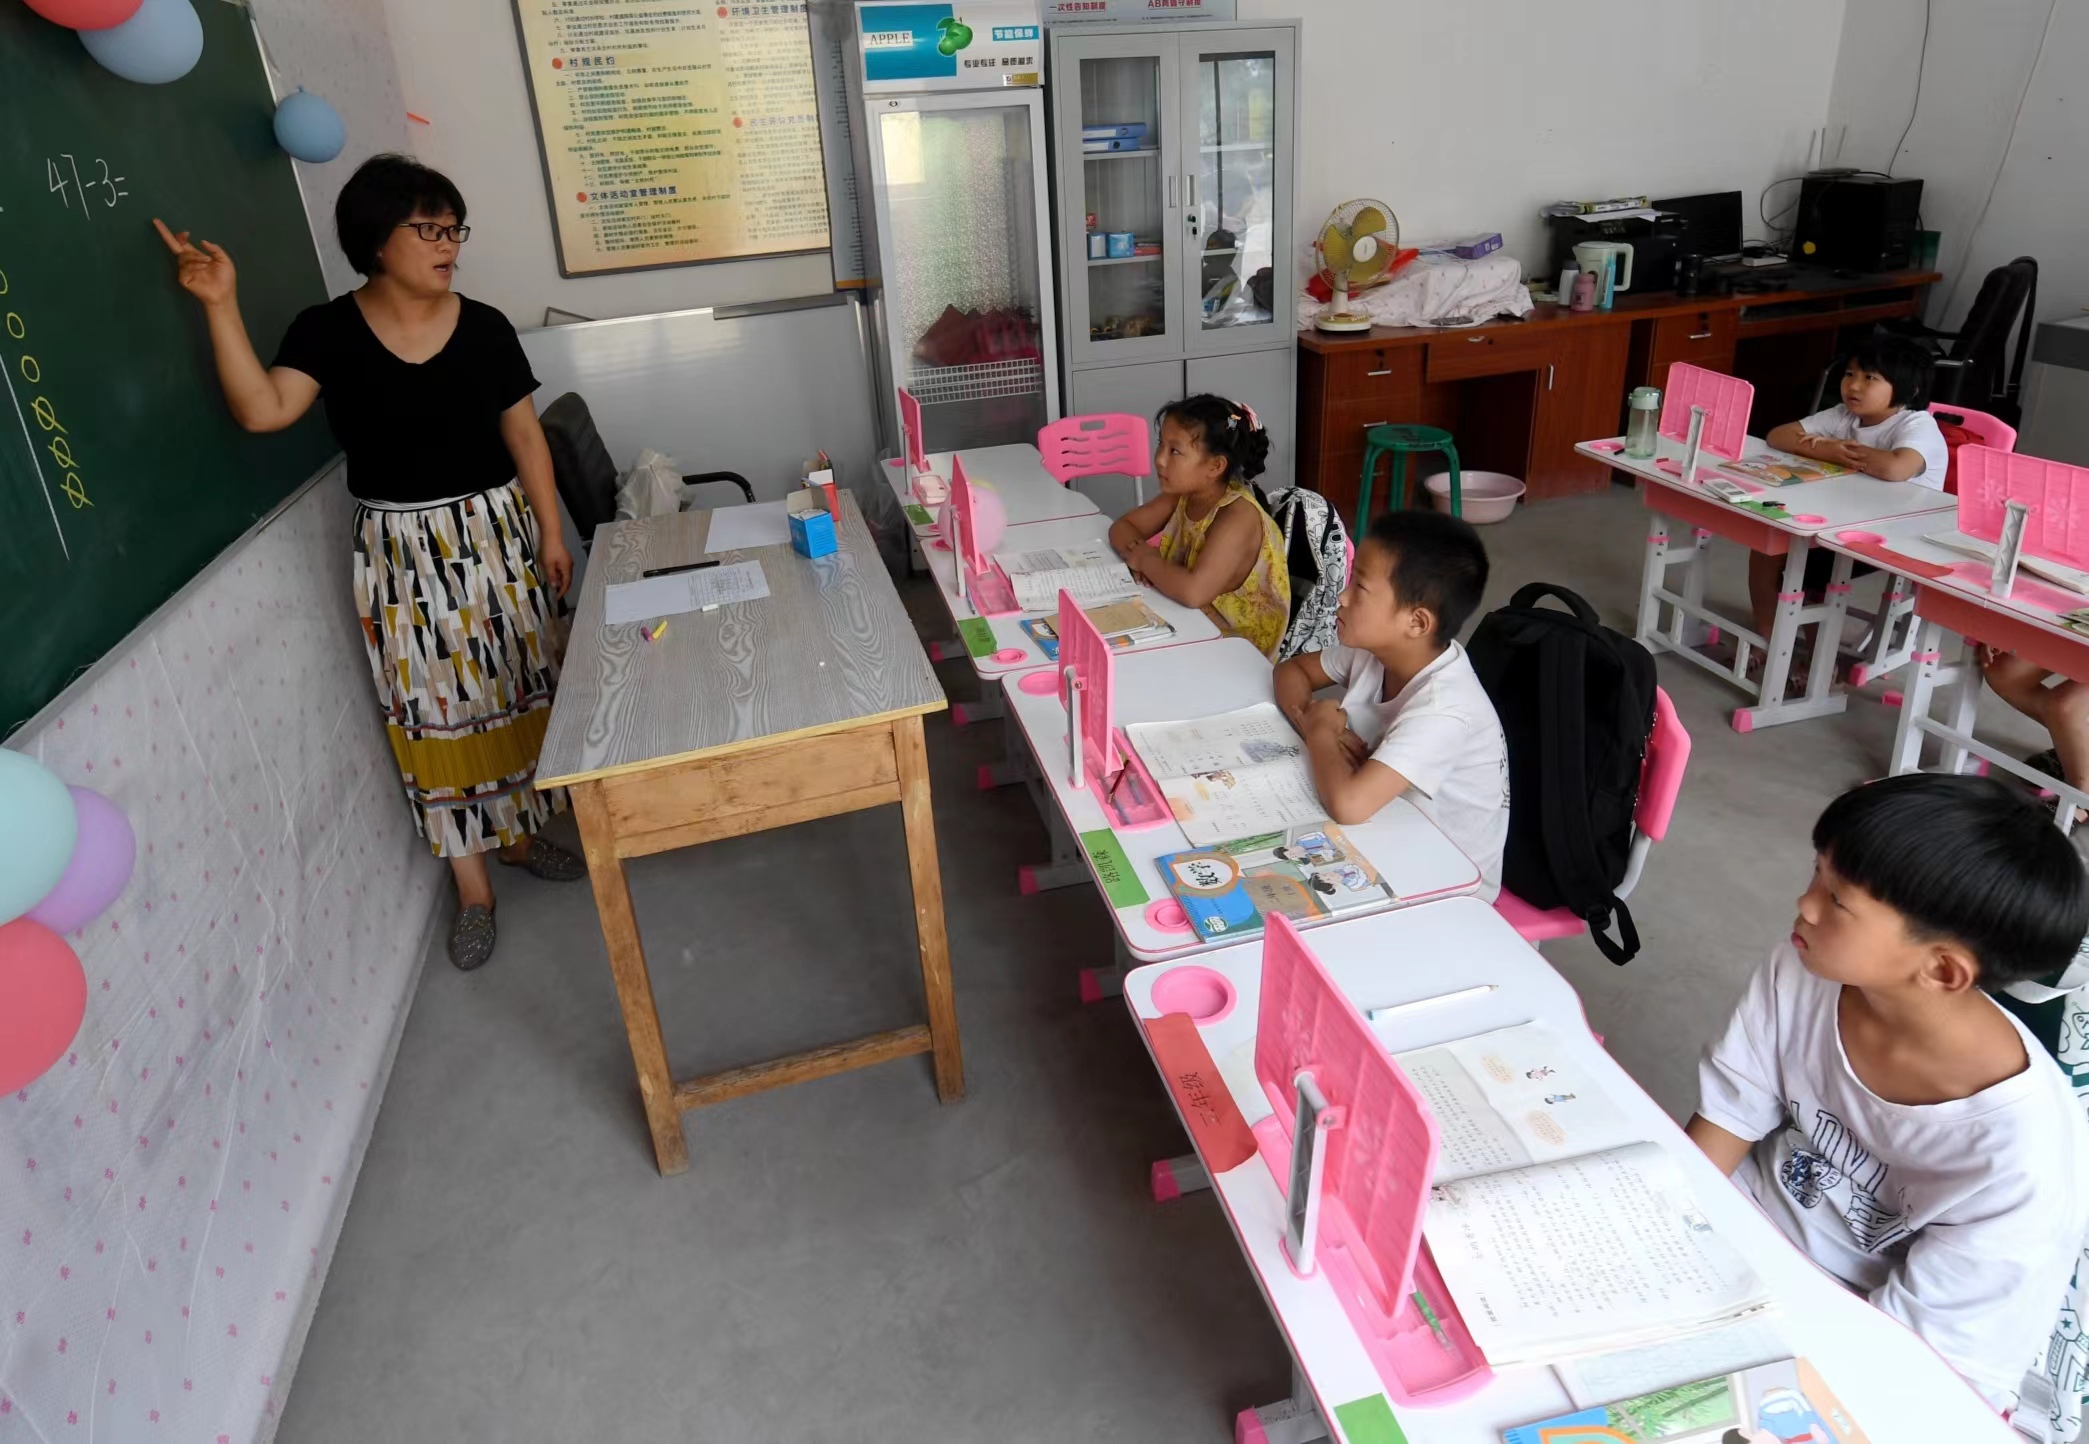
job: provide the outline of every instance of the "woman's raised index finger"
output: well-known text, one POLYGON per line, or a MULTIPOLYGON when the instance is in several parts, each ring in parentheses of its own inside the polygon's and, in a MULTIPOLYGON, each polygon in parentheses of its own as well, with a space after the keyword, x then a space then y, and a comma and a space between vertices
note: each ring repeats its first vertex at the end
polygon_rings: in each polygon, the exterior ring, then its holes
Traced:
POLYGON ((153 224, 161 238, 171 252, 179 256, 193 249, 188 243, 187 232, 177 234, 171 231, 161 219, 154 217, 153 224))

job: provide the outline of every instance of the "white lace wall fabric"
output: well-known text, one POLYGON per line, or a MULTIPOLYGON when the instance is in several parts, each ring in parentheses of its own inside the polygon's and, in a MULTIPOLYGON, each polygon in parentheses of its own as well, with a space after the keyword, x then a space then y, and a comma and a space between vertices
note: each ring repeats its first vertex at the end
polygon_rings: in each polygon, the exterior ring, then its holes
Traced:
POLYGON ((131 818, 140 846, 131 886, 112 908, 71 939, 89 978, 87 1017, 69 1055, 27 1089, 0 1098, 0 1438, 12 1422, 45 1439, 250 1441, 271 1439, 295 1360, 286 1356, 314 1306, 409 993, 440 875, 413 832, 370 693, 348 583, 348 501, 336 471, 112 657, 113 665, 38 729, 9 740, 63 777, 107 793, 131 818))

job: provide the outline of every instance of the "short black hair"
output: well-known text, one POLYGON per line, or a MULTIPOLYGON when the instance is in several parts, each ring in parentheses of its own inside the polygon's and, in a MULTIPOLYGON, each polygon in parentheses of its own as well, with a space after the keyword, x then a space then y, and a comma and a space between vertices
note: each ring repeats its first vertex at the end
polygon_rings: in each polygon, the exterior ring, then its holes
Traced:
POLYGON ((466 220, 466 206, 460 192, 446 176, 401 154, 379 154, 365 161, 345 183, 336 201, 335 216, 337 238, 349 262, 365 277, 376 275, 380 268, 378 254, 398 225, 418 215, 437 216, 451 212, 460 224, 466 220))
POLYGON ((1223 456, 1227 463, 1226 482, 1247 482, 1264 472, 1271 445, 1269 437, 1249 407, 1209 393, 1186 397, 1162 407, 1156 414, 1156 425, 1171 419, 1195 434, 1206 453, 1223 456))
POLYGON ((1437 618, 1436 643, 1441 646, 1453 641, 1481 602, 1489 576, 1489 563, 1483 542, 1472 524, 1446 513, 1416 509, 1400 509, 1383 513, 1371 523, 1366 539, 1392 552, 1391 582, 1401 603, 1428 608, 1437 618))
POLYGON ((1934 364, 1930 351, 1911 339, 1884 333, 1875 333, 1844 354, 1835 374, 1839 377, 1851 364, 1888 380, 1891 385, 1895 404, 1913 410, 1922 410, 1928 407, 1934 376, 1934 364))
POLYGON ((1869 782, 1840 796, 1822 813, 1813 830, 1814 849, 1840 874, 1900 914, 1912 935, 1926 941, 1949 939, 1965 946, 1979 962, 1979 985, 1990 992, 2015 982, 2051 976, 2069 964, 2089 930, 2089 876, 2071 844, 2028 793, 1994 778, 1914 773, 1869 782))

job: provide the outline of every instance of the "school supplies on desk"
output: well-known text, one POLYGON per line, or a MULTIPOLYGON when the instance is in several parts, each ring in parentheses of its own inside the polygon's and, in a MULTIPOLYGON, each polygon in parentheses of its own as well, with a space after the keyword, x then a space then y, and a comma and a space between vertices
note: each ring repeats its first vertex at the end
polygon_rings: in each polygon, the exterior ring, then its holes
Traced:
POLYGON ((1743 460, 1716 460, 1717 468, 1768 487, 1780 487, 1820 480, 1851 473, 1853 469, 1836 463, 1800 457, 1789 453, 1772 450, 1755 458, 1743 460))
POLYGON ((1125 729, 1128 739, 1155 778, 1187 840, 1199 848, 1324 820, 1325 805, 1318 799, 1302 739, 1277 707, 1263 703, 1230 713, 1182 722, 1137 724, 1125 729))
POLYGON ((1737 1438, 1747 1444, 1766 1439, 1781 1444, 1868 1444, 1868 1437, 1806 1359, 1794 1358, 1695 1381, 1504 1430, 1504 1444, 1700 1444, 1719 1444, 1737 1438))
POLYGON ((1770 1299, 1750 1266, 1706 1219, 1674 1159, 1658 1144, 1636 1140, 1621 1111, 1569 1060, 1559 1037, 1541 1025, 1527 1024, 1396 1056, 1436 1121, 1441 1141, 1425 1229, 1435 1263, 1485 1357, 1497 1368, 1627 1348, 1720 1327, 1767 1310, 1770 1299))
POLYGON ((606 586, 604 622, 609 625, 625 624, 727 604, 752 601, 771 595, 760 561, 745 561, 606 586))
MULTIPOLYGON (((1084 614, 1113 649, 1123 650, 1143 642, 1163 640, 1176 634, 1174 626, 1157 615, 1141 600, 1134 599, 1083 609, 1084 614)), ((1048 661, 1056 662, 1059 651, 1059 637, 1052 617, 1022 619, 1018 626, 1038 647, 1048 661)))
MULTIPOLYGON (((2089 572, 2020 551, 2017 565, 2023 571, 2074 593, 2089 596, 2089 572)), ((1953 529, 1926 534, 1923 540, 1982 561, 1993 562, 1998 554, 1996 545, 1953 529)))
POLYGON ((1304 924, 1394 902, 1395 894, 1336 824, 1323 821, 1157 858, 1156 867, 1200 941, 1251 937, 1263 930, 1267 916, 1278 914, 1304 924))
POLYGON ((1121 559, 1117 558, 1105 542, 1090 545, 994 552, 992 561, 1006 579, 1022 612, 1052 611, 1061 592, 1070 593, 1084 608, 1137 597, 1142 589, 1121 559))

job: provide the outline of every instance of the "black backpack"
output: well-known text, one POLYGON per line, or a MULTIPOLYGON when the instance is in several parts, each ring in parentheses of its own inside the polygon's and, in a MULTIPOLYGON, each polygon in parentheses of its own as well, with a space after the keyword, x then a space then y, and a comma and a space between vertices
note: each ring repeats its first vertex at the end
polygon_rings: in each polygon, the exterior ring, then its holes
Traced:
POLYGON ((1639 937, 1628 909, 1614 894, 1628 865, 1639 779, 1655 709, 1656 673, 1651 653, 1633 639, 1601 625, 1593 606, 1571 590, 1541 581, 1520 587, 1507 606, 1484 617, 1468 645, 1469 658, 1497 712, 1505 735, 1510 773, 1511 813, 1503 865, 1504 888, 1538 909, 1565 907, 1586 921, 1596 946, 1613 962, 1622 965, 1638 953, 1639 937), (1537 605, 1548 594, 1567 604, 1569 613, 1537 605), (1620 941, 1606 936, 1615 913, 1620 941))

